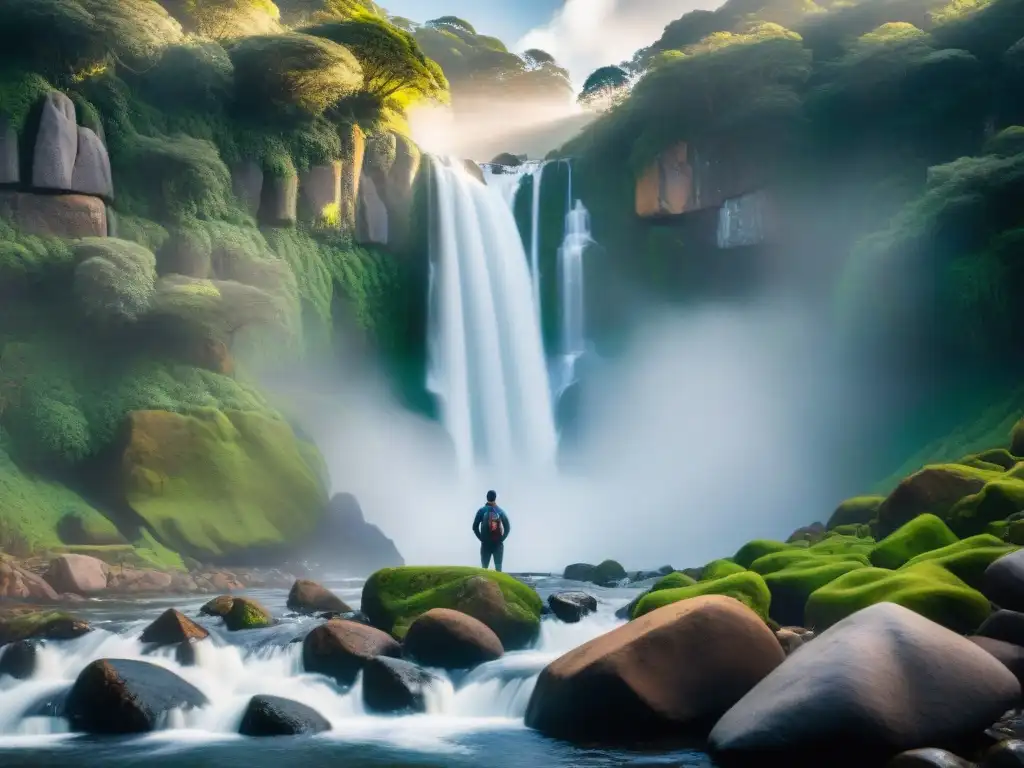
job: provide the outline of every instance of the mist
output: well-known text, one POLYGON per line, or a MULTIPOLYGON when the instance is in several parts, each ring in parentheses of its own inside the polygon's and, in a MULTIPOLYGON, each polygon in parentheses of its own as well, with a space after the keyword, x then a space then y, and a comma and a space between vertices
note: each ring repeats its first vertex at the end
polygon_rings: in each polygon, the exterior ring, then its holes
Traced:
POLYGON ((831 448, 838 440, 853 440, 861 416, 860 389, 834 359, 813 317, 781 298, 744 307, 717 305, 685 311, 652 311, 623 356, 591 365, 582 405, 582 432, 578 448, 567 453, 561 471, 539 474, 503 467, 481 468, 468 477, 456 474, 453 450, 440 424, 406 411, 387 396, 385 383, 370 371, 353 371, 342 378, 276 380, 273 387, 298 405, 298 418, 325 455, 335 492, 350 491, 360 499, 367 519, 383 528, 410 564, 477 564, 478 545, 469 528, 487 490, 493 488, 512 521, 504 568, 513 571, 560 571, 567 563, 615 558, 631 569, 697 566, 731 553, 753 538, 785 538, 796 528, 826 518, 848 490, 831 448))

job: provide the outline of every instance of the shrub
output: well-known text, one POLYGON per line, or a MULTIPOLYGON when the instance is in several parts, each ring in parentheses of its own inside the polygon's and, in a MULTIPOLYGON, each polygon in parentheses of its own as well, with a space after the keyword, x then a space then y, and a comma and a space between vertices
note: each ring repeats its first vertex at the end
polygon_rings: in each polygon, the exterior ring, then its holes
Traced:
POLYGON ((156 272, 156 257, 144 247, 132 242, 110 238, 87 238, 74 245, 75 256, 80 260, 75 272, 74 287, 76 298, 86 314, 103 322, 136 320, 148 310, 153 295, 156 272))

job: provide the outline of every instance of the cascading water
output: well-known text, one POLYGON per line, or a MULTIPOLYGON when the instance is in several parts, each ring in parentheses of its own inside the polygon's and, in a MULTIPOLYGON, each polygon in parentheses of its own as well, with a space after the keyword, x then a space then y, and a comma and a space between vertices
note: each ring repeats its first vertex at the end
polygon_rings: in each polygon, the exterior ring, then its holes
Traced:
POLYGON ((554 463, 557 441, 537 305, 535 281, 531 281, 526 258, 512 212, 500 193, 473 178, 460 162, 432 158, 432 211, 428 388, 438 396, 445 425, 453 441, 460 469, 467 470, 480 463, 503 467, 523 465, 546 467, 554 463))
POLYGON ((552 383, 556 401, 566 389, 574 383, 576 361, 586 352, 584 294, 584 271, 583 258, 585 250, 592 242, 589 213, 578 199, 570 208, 566 217, 565 237, 558 253, 561 311, 561 349, 552 383))

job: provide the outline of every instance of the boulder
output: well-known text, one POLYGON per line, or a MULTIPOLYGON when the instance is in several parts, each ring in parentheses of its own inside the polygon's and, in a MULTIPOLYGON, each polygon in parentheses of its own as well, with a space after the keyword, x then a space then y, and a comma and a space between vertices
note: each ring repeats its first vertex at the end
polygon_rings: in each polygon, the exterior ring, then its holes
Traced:
POLYGON ((0 678, 6 675, 16 679, 25 680, 31 678, 35 671, 37 662, 37 643, 30 641, 19 641, 0 648, 0 678))
POLYGON ((50 91, 42 102, 33 154, 31 183, 34 188, 58 191, 73 191, 72 181, 79 142, 78 128, 74 103, 64 94, 58 91, 50 91))
POLYGON ((106 237, 108 233, 106 206, 101 199, 92 196, 68 194, 62 195, 44 195, 13 191, 0 191, 0 217, 8 219, 26 234, 55 236, 67 238, 106 237))
POLYGON ((650 593, 650 590, 645 590, 628 603, 615 611, 616 618, 629 621, 634 615, 636 608, 640 601, 650 593))
MULTIPOLYGON (((986 532, 990 525, 999 525, 1024 509, 1024 482, 1012 473, 998 474, 978 492, 960 500, 949 513, 948 522, 952 530, 960 536, 964 537, 986 532)), ((996 472, 1002 472, 1001 468, 997 467, 985 473, 991 478, 996 472)))
POLYGON ((906 523, 878 543, 870 553, 871 564, 881 568, 896 569, 919 555, 943 548, 958 542, 958 538, 940 518, 931 514, 921 514, 906 523))
POLYGON ((295 225, 297 218, 298 176, 265 176, 262 189, 258 216, 259 224, 274 227, 282 227, 295 225))
POLYGON ((205 230, 186 227, 170 229, 168 238, 157 251, 157 270, 160 275, 176 274, 199 279, 208 279, 211 275, 213 246, 209 234, 205 230))
POLYGON ((384 569, 373 574, 363 587, 361 607, 375 626, 402 639, 414 620, 432 608, 448 608, 472 616, 487 625, 498 636, 505 650, 518 650, 529 646, 537 636, 540 626, 540 615, 543 603, 534 589, 509 575, 479 568, 459 567, 406 567, 384 569))
POLYGON ((1016 549, 991 534, 978 534, 943 547, 925 552, 910 559, 903 567, 911 567, 919 563, 932 562, 945 568, 973 588, 984 589, 984 574, 990 564, 1016 549))
POLYGON ((399 657, 402 649, 395 640, 380 630, 354 622, 341 620, 331 620, 309 632, 303 642, 303 665, 307 672, 323 674, 333 678, 341 685, 351 685, 367 661, 378 656, 399 657))
POLYGON ((694 190, 694 172, 688 160, 688 146, 684 141, 661 153, 648 167, 637 182, 635 199, 636 215, 642 218, 652 218, 683 213, 695 207, 696 201, 694 190))
POLYGON ((318 583, 310 580, 301 579, 296 581, 291 588, 287 600, 287 608, 292 611, 309 614, 321 612, 347 613, 353 611, 343 600, 318 583))
POLYGON ((52 559, 44 578, 58 592, 66 592, 84 595, 106 590, 109 566, 99 559, 84 555, 66 554, 52 559))
POLYGON ((267 608, 254 599, 242 597, 235 597, 230 610, 224 617, 225 625, 229 631, 265 628, 275 624, 275 620, 267 608))
POLYGON ((463 162, 463 166, 469 175, 482 183, 486 183, 486 181, 481 167, 476 161, 469 159, 465 159, 463 162))
POLYGON ((13 125, 5 116, 0 115, 0 185, 9 184, 18 184, 20 180, 20 160, 18 134, 13 125))
POLYGON ((877 512, 879 536, 885 537, 919 515, 930 513, 944 519, 956 504, 962 499, 980 491, 993 474, 961 465, 950 464, 929 466, 904 479, 879 506, 877 512))
POLYGON ((299 183, 300 208, 303 213, 303 218, 316 224, 333 228, 340 228, 341 220, 340 208, 341 198, 341 162, 336 162, 326 165, 315 165, 300 174, 299 183))
POLYGON ((1024 612, 1024 550, 1019 550, 1002 557, 992 562, 984 572, 982 592, 991 600, 1000 607, 1014 611, 1024 612))
POLYGON ((567 566, 563 573, 563 578, 567 580, 593 583, 603 587, 616 584, 627 577, 627 573, 619 563, 613 560, 606 560, 596 566, 584 563, 578 563, 567 566))
POLYGON ((389 244, 389 212, 372 178, 368 174, 364 173, 359 185, 358 202, 356 213, 356 221, 355 238, 358 243, 385 245, 389 244))
POLYGON ((963 634, 973 633, 991 613, 989 602, 985 597, 940 566, 926 562, 896 571, 878 568, 860 568, 842 576, 815 591, 809 598, 805 607, 806 625, 820 632, 867 607, 879 603, 896 603, 920 614, 950 629, 963 634))
MULTIPOLYGON (((297 438, 288 422, 267 412, 198 408, 185 414, 162 411, 133 411, 127 415, 115 453, 114 484, 123 501, 149 527, 163 544, 183 554, 206 562, 234 557, 283 557, 313 534, 325 510, 327 499, 321 456, 313 445, 297 438)), ((221 585, 213 579, 213 589, 223 592, 239 587, 233 577, 221 585)))
POLYGON ((326 620, 339 619, 359 623, 368 626, 373 626, 366 614, 360 611, 348 611, 346 612, 326 612, 317 614, 317 618, 326 620))
MULTIPOLYGON (((745 569, 750 567, 752 563, 765 556, 773 553, 792 550, 794 546, 786 543, 772 540, 753 540, 743 545, 731 558, 731 562, 745 569)), ((709 580, 705 576, 702 580, 709 580)))
POLYGON ((777 640, 761 619, 735 599, 719 596, 707 596, 668 605, 584 644, 548 665, 541 673, 526 713, 526 724, 552 737, 576 741, 616 742, 687 733, 702 735, 720 716, 786 658, 777 640))
POLYGON ((0 611, 0 646, 17 641, 31 639, 68 640, 77 638, 92 630, 88 623, 62 612, 37 610, 30 606, 0 611))
POLYGON ((948 751, 935 748, 924 748, 907 751, 899 754, 886 764, 886 768, 973 768, 973 764, 948 751))
POLYGON ((89 128, 78 127, 78 139, 77 152, 72 175, 70 190, 76 193, 92 195, 109 202, 114 199, 114 192, 109 155, 100 137, 89 128))
POLYGON ((998 610, 988 617, 977 630, 976 635, 1024 646, 1024 613, 1006 610, 998 610))
POLYGON ((58 594, 43 578, 21 567, 12 560, 0 559, 0 599, 13 599, 39 601, 43 602, 54 601, 58 600, 58 594))
POLYGON ((140 641, 144 643, 151 643, 161 646, 172 645, 187 641, 197 641, 209 637, 209 632, 175 609, 168 609, 144 630, 140 637, 140 641))
POLYGON ((807 541, 811 543, 816 543, 824 538, 826 531, 825 527, 821 522, 816 522, 808 526, 804 526, 797 529, 791 534, 785 543, 793 543, 799 541, 807 541))
POLYGON ((232 186, 232 190, 236 198, 249 215, 255 218, 259 215, 264 179, 264 172, 258 163, 251 161, 243 161, 231 165, 230 170, 232 186))
POLYGON ((981 732, 1019 699, 1021 688, 1014 676, 999 662, 966 639, 901 606, 883 602, 860 611, 833 626, 769 674, 722 717, 711 731, 709 742, 715 755, 740 760, 771 752, 780 761, 812 755, 858 756, 864 764, 907 750, 931 746, 943 747, 981 732))
POLYGON ((467 669, 501 657, 505 653, 499 637, 482 622, 466 614, 443 608, 434 608, 419 616, 411 625, 405 637, 404 648, 407 654, 426 666, 447 669, 467 669))
POLYGON ((978 768, 1019 768, 1024 767, 1024 741, 1017 739, 1006 739, 991 747, 983 756, 978 768))
POLYGON ((244 713, 239 729, 241 735, 254 737, 287 736, 318 733, 331 730, 330 722, 311 707, 288 699, 269 695, 256 695, 251 698, 244 713))
POLYGON ((95 734, 129 734, 153 731, 163 716, 173 709, 190 709, 207 705, 207 699, 200 691, 165 668, 142 661, 119 659, 100 659, 89 664, 79 675, 71 689, 66 704, 66 715, 73 729, 95 734))
POLYGON ((789 655, 808 642, 814 639, 815 635, 813 631, 805 629, 801 627, 783 627, 775 632, 776 637, 787 656, 789 655))
POLYGON ((110 573, 107 587, 109 591, 125 593, 143 593, 164 592, 170 589, 174 580, 172 574, 148 569, 121 569, 110 573))
POLYGON ((421 713, 426 711, 426 691, 430 685, 441 683, 441 678, 408 661, 381 656, 368 660, 363 669, 363 701, 368 710, 381 713, 421 713))
POLYGON ((562 621, 568 623, 577 623, 585 616, 597 610, 597 599, 585 592, 573 591, 571 592, 561 592, 550 595, 548 599, 548 604, 555 616, 562 621))
POLYGON ((234 597, 226 595, 221 595, 209 601, 200 608, 200 614, 209 616, 226 617, 230 612, 234 602, 234 597))
POLYGON ((732 575, 709 581, 703 581, 687 587, 651 591, 641 599, 634 610, 634 619, 673 603, 708 595, 723 595, 731 597, 741 602, 764 619, 767 618, 771 595, 762 577, 758 574, 751 571, 744 571, 732 575))
POLYGON ((310 559, 335 572, 364 577, 382 568, 399 567, 405 564, 393 541, 376 526, 366 521, 358 500, 352 494, 340 493, 330 499, 324 516, 311 540, 311 545, 306 554, 310 559))
POLYGON ((747 569, 730 559, 721 559, 712 561, 702 568, 698 581, 712 581, 716 579, 742 572, 747 569))
POLYGON ((654 592, 666 589, 676 589, 695 585, 697 582, 693 577, 681 572, 673 572, 662 576, 651 586, 650 591, 654 592))
POLYGON ((987 637, 973 636, 968 639, 998 660, 1020 681, 1024 682, 1024 647, 1003 641, 987 637))
MULTIPOLYGON (((769 617, 783 625, 800 625, 805 623, 805 606, 812 593, 846 574, 868 566, 863 557, 859 559, 826 555, 797 561, 788 567, 763 575, 764 582, 771 595, 769 607, 769 617)), ((758 560, 752 567, 757 566, 762 560, 758 560)))

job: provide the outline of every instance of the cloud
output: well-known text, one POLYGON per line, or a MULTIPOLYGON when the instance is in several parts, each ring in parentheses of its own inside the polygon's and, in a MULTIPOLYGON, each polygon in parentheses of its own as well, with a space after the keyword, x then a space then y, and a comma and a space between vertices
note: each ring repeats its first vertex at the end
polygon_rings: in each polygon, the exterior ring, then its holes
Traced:
POLYGON ((668 23, 693 10, 712 10, 722 5, 722 0, 568 0, 549 22, 530 31, 517 44, 516 49, 540 48, 553 54, 561 65, 569 69, 575 84, 580 86, 589 74, 600 66, 618 63, 630 59, 635 51, 657 40, 668 23))

